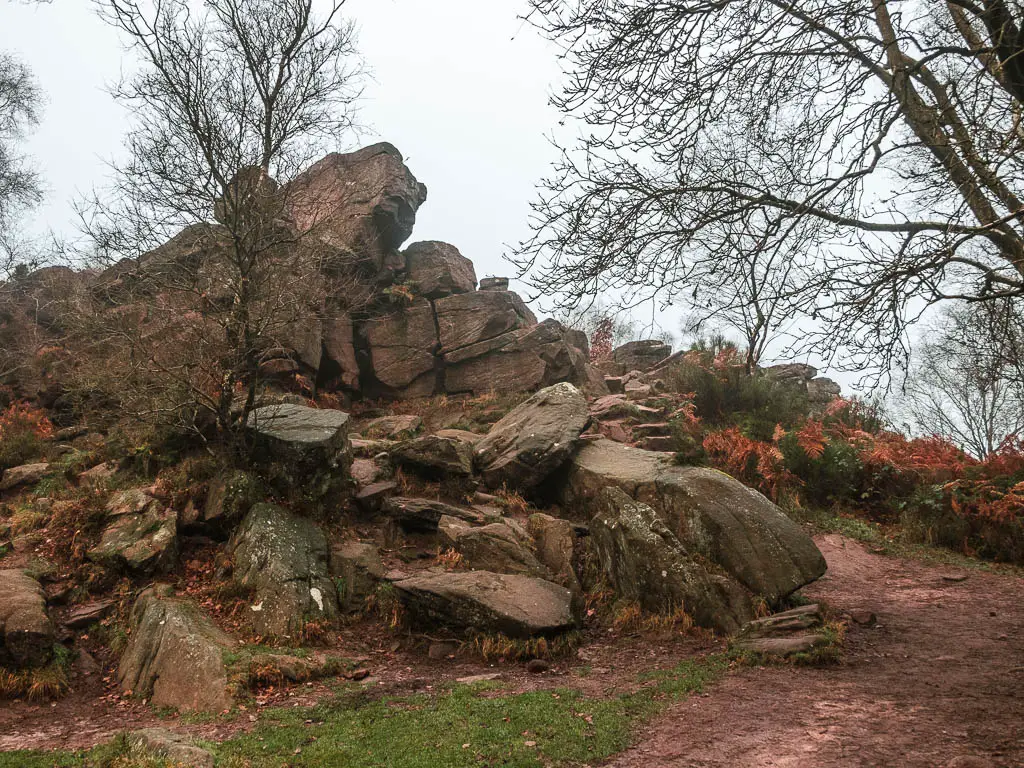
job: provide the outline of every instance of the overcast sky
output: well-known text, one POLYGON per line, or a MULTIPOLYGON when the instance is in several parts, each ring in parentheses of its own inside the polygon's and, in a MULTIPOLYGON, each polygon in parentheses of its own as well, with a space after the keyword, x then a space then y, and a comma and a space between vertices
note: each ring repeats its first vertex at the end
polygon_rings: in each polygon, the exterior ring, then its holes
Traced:
MULTIPOLYGON (((441 240, 455 244, 475 264, 478 277, 513 274, 515 269, 501 258, 508 248, 528 234, 529 204, 556 154, 547 139, 560 118, 547 99, 561 73, 555 48, 519 19, 526 0, 349 0, 345 8, 359 28, 359 48, 373 73, 360 114, 370 131, 359 143, 389 140, 405 154, 410 169, 430 189, 411 240, 441 240)), ((49 187, 45 204, 36 211, 29 229, 73 235, 75 220, 71 204, 76 195, 103 184, 106 161, 119 154, 125 124, 124 115, 103 88, 117 78, 126 59, 119 39, 95 14, 91 0, 55 0, 49 5, 30 5, 0 0, 0 50, 14 52, 31 67, 47 97, 43 121, 27 146, 49 187)), ((645 312, 638 329, 653 321, 671 333, 678 333, 680 316, 653 311, 645 312)))
MULTIPOLYGON (((389 140, 405 154, 410 169, 429 189, 429 198, 420 213, 412 240, 435 239, 453 243, 476 264, 478 276, 508 275, 513 268, 502 260, 503 246, 525 236, 528 204, 554 153, 545 138, 558 119, 546 100, 559 71, 553 48, 516 17, 525 8, 525 0, 349 0, 345 8, 359 26, 359 47, 373 73, 361 112, 372 133, 358 143, 389 140)), ((75 195, 101 183, 106 170, 103 162, 119 153, 124 125, 123 115, 103 88, 120 73, 124 55, 118 36, 98 19, 89 0, 55 0, 51 5, 31 6, 0 0, 0 50, 12 51, 29 64, 48 98, 43 119, 28 148, 42 171, 48 187, 46 203, 34 215, 33 229, 72 230, 75 222, 70 204, 75 195)))

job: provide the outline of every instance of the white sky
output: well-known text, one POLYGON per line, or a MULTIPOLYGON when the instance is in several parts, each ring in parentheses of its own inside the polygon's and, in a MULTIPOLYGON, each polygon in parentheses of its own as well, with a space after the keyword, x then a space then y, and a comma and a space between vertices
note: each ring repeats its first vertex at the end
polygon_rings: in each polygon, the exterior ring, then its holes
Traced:
MULTIPOLYGON (((437 239, 453 243, 476 264, 478 276, 509 275, 513 268, 502 260, 503 245, 525 237, 528 203, 554 154, 544 136, 557 122, 557 114, 547 106, 547 96, 560 71, 552 48, 516 16, 525 6, 524 0, 348 0, 347 13, 360 26, 359 47, 373 73, 360 114, 371 130, 360 145, 386 139, 403 151, 414 174, 428 186, 429 198, 420 213, 412 240, 437 239)), ((123 114, 102 87, 118 77, 124 55, 117 34, 98 19, 89 0, 56 0, 50 5, 31 6, 0 0, 0 50, 11 51, 29 64, 48 98, 42 123, 27 147, 42 171, 49 191, 44 205, 35 212, 32 228, 72 232, 75 222, 70 203, 77 193, 101 184, 106 170, 103 162, 119 152, 124 125, 123 114)))
MULTIPOLYGON (((546 138, 558 124, 559 114, 548 105, 548 96, 561 73, 555 49, 517 16, 527 8, 523 0, 348 0, 347 13, 359 26, 359 48, 373 73, 360 114, 371 131, 359 144, 388 140, 405 154, 410 169, 430 190, 411 240, 441 240, 455 244, 475 264, 478 277, 514 274, 514 268, 502 258, 508 247, 528 235, 527 219, 536 188, 556 154, 546 138)), ((91 0, 55 0, 49 5, 24 5, 14 0, 0 0, 0 49, 14 53, 30 66, 47 97, 43 120, 27 147, 43 174, 49 192, 43 205, 34 213, 29 231, 74 234, 73 198, 104 182, 105 162, 119 153, 125 123, 123 114, 103 86, 117 79, 125 59, 119 37, 96 16, 91 0)), ((637 324, 638 329, 653 321, 678 337, 679 315, 647 311, 637 324)), ((836 376, 847 386, 852 377, 836 376)))

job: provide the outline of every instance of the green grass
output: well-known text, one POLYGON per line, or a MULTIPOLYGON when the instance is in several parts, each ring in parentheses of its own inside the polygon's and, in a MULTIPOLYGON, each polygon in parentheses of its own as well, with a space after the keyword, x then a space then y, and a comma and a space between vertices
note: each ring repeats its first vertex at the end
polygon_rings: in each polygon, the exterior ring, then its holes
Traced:
MULTIPOLYGON (((420 695, 373 701, 366 691, 341 690, 336 700, 310 708, 283 708, 265 711, 254 730, 219 744, 204 745, 217 755, 217 765, 232 768, 277 768, 283 765, 314 768, 343 765, 347 768, 458 768, 464 766, 502 766, 508 768, 573 766, 601 761, 631 745, 635 729, 668 704, 703 689, 726 671, 728 660, 721 654, 687 661, 671 669, 644 675, 639 691, 611 698, 588 698, 570 688, 503 695, 494 683, 455 687, 432 696, 420 695)), ((78 766, 85 768, 141 768, 153 765, 123 757, 112 760, 110 745, 83 753, 0 752, 0 768, 32 768, 78 766)))
POLYGON ((877 554, 914 560, 930 565, 1003 573, 1018 574, 1024 573, 1024 569, 1018 566, 981 559, 962 554, 941 546, 935 546, 915 541, 898 525, 885 526, 864 519, 825 510, 805 508, 795 509, 786 508, 786 513, 795 520, 809 524, 821 533, 837 533, 868 545, 877 554))

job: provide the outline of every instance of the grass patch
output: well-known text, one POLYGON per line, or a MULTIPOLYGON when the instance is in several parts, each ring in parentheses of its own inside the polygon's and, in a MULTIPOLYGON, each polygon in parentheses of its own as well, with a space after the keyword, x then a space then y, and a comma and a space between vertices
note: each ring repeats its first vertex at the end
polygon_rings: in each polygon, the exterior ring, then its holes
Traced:
MULTIPOLYGON (((265 711, 257 728, 217 745, 207 745, 217 756, 217 765, 226 768, 278 768, 282 766, 321 768, 343 765, 347 768, 380 768, 391 765, 406 768, 456 768, 485 765, 509 768, 555 768, 597 763, 631 746, 636 728, 671 702, 701 691, 726 671, 729 661, 719 653, 645 675, 640 690, 612 698, 587 698, 575 690, 561 689, 504 695, 493 685, 458 686, 433 696, 422 695, 376 700, 366 696, 340 695, 335 701, 310 708, 283 708, 265 711)), ((105 762, 101 760, 134 759, 112 755, 110 745, 86 752, 72 753, 17 752, 0 754, 0 768, 80 768, 154 768, 159 763, 105 762)))

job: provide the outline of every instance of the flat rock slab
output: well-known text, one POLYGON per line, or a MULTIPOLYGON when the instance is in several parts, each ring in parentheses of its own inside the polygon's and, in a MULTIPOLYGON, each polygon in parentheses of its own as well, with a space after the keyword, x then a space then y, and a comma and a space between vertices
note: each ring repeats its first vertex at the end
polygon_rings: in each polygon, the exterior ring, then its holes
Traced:
POLYGON ((47 663, 52 656, 54 640, 54 629, 46 611, 45 595, 42 586, 25 571, 18 569, 0 570, 0 665, 13 668, 41 666, 47 663))
POLYGON ((405 530, 410 532, 431 533, 437 531, 439 523, 443 517, 453 518, 472 524, 482 524, 486 521, 482 514, 474 510, 458 507, 434 500, 395 496, 387 500, 384 505, 384 512, 391 517, 405 530))
POLYGON ((441 626, 458 631, 497 632, 516 638, 553 634, 573 629, 576 625, 570 590, 551 582, 527 576, 500 574, 483 571, 467 572, 442 572, 413 577, 394 582, 403 603, 414 622, 425 627, 441 626))
POLYGON ((37 483, 49 472, 50 465, 46 462, 19 466, 7 469, 0 476, 0 493, 20 487, 37 483))
POLYGON ((295 404, 286 403, 258 408, 249 413, 247 427, 261 436, 292 445, 307 447, 325 447, 337 449, 344 449, 347 437, 349 414, 339 410, 312 408, 295 404))
POLYGON ((506 485, 509 489, 528 490, 537 486, 564 463, 572 453, 581 434, 591 421, 585 396, 573 384, 562 382, 541 390, 522 403, 491 427, 487 435, 475 445, 474 459, 485 483, 493 489, 506 485))
POLYGON ((161 728, 150 728, 127 733, 127 739, 130 747, 133 751, 166 759, 176 766, 187 768, 214 768, 215 762, 213 754, 207 750, 195 745, 189 737, 161 728))
POLYGON ((147 699, 156 707, 172 707, 188 711, 220 712, 232 707, 232 698, 223 657, 226 650, 235 646, 234 642, 220 630, 190 601, 169 597, 169 587, 149 588, 141 593, 132 609, 130 641, 119 663, 118 680, 122 690, 147 699))
POLYGON ((465 441, 434 435, 427 435, 422 437, 403 442, 394 448, 391 453, 392 462, 398 466, 432 478, 457 477, 467 477, 473 474, 473 446, 465 441))

